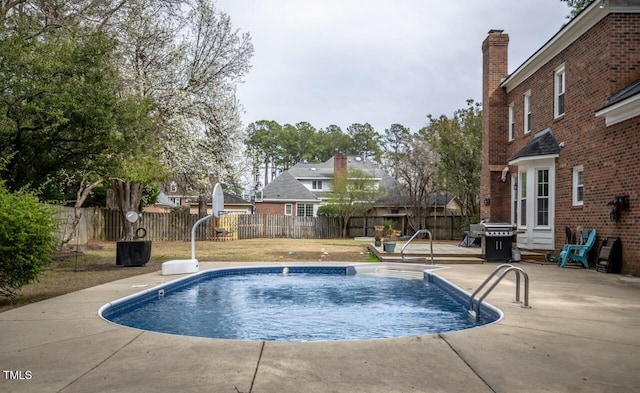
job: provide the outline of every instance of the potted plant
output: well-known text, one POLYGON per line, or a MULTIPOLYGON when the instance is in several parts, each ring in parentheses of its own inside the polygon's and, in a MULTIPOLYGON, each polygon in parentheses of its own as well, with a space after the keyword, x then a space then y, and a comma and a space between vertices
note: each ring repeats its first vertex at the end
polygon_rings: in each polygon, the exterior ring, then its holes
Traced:
POLYGON ((393 223, 385 223, 383 231, 384 240, 383 247, 384 251, 392 254, 395 250, 398 233, 393 227, 393 223))
POLYGON ((376 231, 374 237, 374 243, 375 247, 380 247, 382 244, 382 232, 380 232, 376 231))

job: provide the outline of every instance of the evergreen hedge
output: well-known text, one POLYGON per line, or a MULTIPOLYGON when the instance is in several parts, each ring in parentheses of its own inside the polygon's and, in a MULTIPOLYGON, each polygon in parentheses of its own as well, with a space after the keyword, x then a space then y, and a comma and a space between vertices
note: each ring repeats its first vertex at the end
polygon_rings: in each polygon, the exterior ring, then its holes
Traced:
POLYGON ((54 232, 57 228, 54 216, 55 209, 39 202, 36 196, 27 192, 9 192, 1 181, 0 183, 0 296, 13 297, 20 288, 30 282, 35 280, 44 267, 50 263, 52 254, 55 249, 56 243, 54 232))

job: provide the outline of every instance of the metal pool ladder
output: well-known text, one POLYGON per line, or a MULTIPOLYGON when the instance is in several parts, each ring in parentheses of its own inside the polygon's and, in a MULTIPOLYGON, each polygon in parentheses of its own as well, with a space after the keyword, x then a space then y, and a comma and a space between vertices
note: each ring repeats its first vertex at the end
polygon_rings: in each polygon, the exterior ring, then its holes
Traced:
POLYGON ((501 264, 494 269, 494 270, 475 291, 474 291, 469 300, 469 316, 475 320, 478 321, 480 317, 480 305, 484 299, 510 271, 514 271, 516 275, 516 294, 514 303, 520 303, 520 272, 524 277, 524 302, 522 306, 524 308, 530 308, 528 297, 529 293, 529 279, 527 273, 522 268, 516 267, 510 264, 501 264), (474 303, 475 297, 494 276, 501 270, 504 270, 502 272, 489 288, 483 293, 477 301, 475 311, 474 308, 474 303))
POLYGON ((405 257, 404 253, 405 249, 419 234, 424 233, 428 234, 430 243, 430 252, 431 264, 434 265, 433 250, 432 235, 430 231, 426 229, 421 229, 414 233, 413 235, 402 247, 400 253, 401 258, 403 262, 421 260, 426 258, 421 257, 417 258, 409 258, 405 257))

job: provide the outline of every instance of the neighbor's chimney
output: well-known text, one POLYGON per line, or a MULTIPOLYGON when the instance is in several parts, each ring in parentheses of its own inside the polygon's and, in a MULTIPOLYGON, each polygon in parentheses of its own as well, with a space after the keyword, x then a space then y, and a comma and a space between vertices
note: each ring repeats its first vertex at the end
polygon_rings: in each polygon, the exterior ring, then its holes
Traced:
POLYGON ((507 156, 508 132, 508 107, 506 90, 500 86, 508 75, 508 48, 509 38, 508 34, 503 34, 503 30, 490 30, 482 45, 483 61, 482 80, 483 84, 482 103, 483 116, 482 121, 482 162, 480 192, 481 206, 481 217, 493 221, 510 221, 510 195, 501 179, 501 171, 506 164, 507 156))
POLYGON ((339 174, 346 174, 347 168, 347 155, 342 153, 338 153, 334 155, 334 176, 337 176, 339 174))

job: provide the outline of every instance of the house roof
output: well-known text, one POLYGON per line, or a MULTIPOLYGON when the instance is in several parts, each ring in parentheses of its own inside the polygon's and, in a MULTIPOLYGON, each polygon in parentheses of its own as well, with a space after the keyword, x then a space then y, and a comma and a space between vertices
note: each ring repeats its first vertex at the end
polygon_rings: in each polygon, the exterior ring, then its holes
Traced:
POLYGON ((514 71, 500 84, 508 93, 531 76, 570 45, 581 37, 589 29, 603 19, 611 12, 626 8, 636 9, 636 5, 614 0, 614 5, 593 1, 584 8, 581 12, 560 28, 558 32, 514 71), (605 4, 605 9, 599 6, 605 4))
MULTIPOLYGON (((301 162, 296 164, 287 171, 297 179, 321 179, 332 178, 334 174, 334 157, 332 157, 328 160, 320 163, 311 163, 301 162)), ((381 179, 388 176, 379 166, 377 163, 364 159, 358 156, 347 156, 347 168, 352 168, 360 170, 375 179, 381 179)))
MULTIPOLYGON (((378 201, 377 200, 377 205, 389 206, 408 205, 412 205, 411 199, 407 196, 399 192, 391 192, 384 198, 378 201)), ((446 193, 446 194, 438 192, 437 194, 430 194, 427 198, 427 207, 445 206, 457 197, 455 193, 446 193)))
POLYGON ((315 194, 309 190, 301 183, 288 171, 281 174, 264 188, 263 193, 263 201, 272 200, 290 201, 294 200, 298 201, 302 200, 311 201, 319 201, 315 194))
POLYGON ((299 162, 289 169, 287 170, 294 178, 301 179, 324 179, 333 176, 333 165, 328 165, 325 163, 313 163, 299 162))
POLYGON ((251 203, 235 195, 224 192, 224 203, 227 204, 233 204, 238 205, 242 204, 251 205, 251 203))
POLYGON ((640 116, 640 79, 628 85, 608 98, 605 105, 595 111, 596 117, 604 117, 606 126, 610 126, 635 117, 640 116))
POLYGON ((535 134, 533 140, 529 142, 526 146, 509 159, 509 163, 521 159, 531 157, 559 155, 560 147, 551 129, 549 128, 535 134))
POLYGON ((615 94, 610 97, 607 101, 607 106, 613 105, 623 101, 636 95, 636 94, 640 94, 640 78, 638 80, 632 83, 628 86, 626 86, 621 90, 615 94))
POLYGON ((175 205, 168 197, 165 193, 161 191, 157 196, 157 200, 155 204, 156 206, 167 207, 174 207, 175 205))
POLYGON ((439 193, 437 194, 431 194, 429 197, 429 206, 443 206, 447 204, 456 197, 456 195, 452 193, 448 193, 444 194, 439 193))
POLYGON ((600 110, 610 106, 614 105, 634 96, 640 94, 640 79, 636 80, 636 81, 625 87, 608 98, 606 104, 598 110, 600 110))

